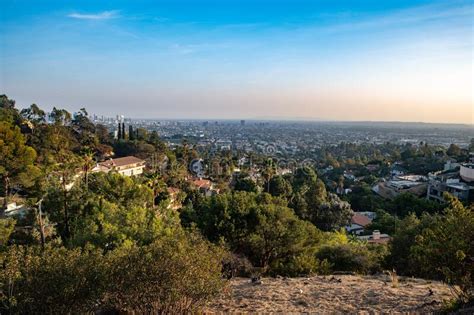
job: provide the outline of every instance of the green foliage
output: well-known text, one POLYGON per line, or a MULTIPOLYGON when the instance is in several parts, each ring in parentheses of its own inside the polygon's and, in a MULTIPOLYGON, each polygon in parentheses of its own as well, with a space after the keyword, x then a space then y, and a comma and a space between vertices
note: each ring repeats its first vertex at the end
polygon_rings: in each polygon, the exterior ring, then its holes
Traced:
POLYGON ((258 192, 259 186, 249 177, 240 176, 236 178, 234 188, 235 191, 237 191, 258 192))
POLYGON ((448 149, 446 153, 450 156, 458 156, 462 154, 461 149, 460 147, 455 144, 451 144, 448 149))
POLYGON ((354 243, 351 243, 335 245, 328 245, 324 246, 317 252, 316 257, 322 261, 326 260, 330 265, 330 271, 341 271, 354 272, 364 274, 379 272, 382 270, 382 264, 387 252, 386 247, 382 245, 373 245, 358 242, 354 243))
POLYGON ((410 213, 414 213, 419 216, 424 212, 427 212, 432 214, 438 212, 442 210, 444 206, 437 202, 429 200, 425 198, 420 198, 412 194, 408 193, 403 193, 398 195, 391 201, 387 205, 387 210, 393 214, 404 217, 410 213))
POLYGON ((34 176, 37 172, 37 168, 33 164, 36 158, 36 151, 31 147, 26 145, 26 139, 21 133, 19 127, 11 125, 10 123, 4 122, 0 122, 0 176, 3 182, 3 187, 5 198, 5 203, 6 205, 9 192, 11 187, 21 186, 26 187, 31 186, 34 181, 34 176))
POLYGON ((15 225, 15 220, 10 218, 0 218, 0 248, 6 246, 11 234, 13 233, 15 225))
POLYGON ((339 229, 349 223, 353 213, 349 204, 343 201, 336 195, 327 192, 323 181, 317 178, 316 174, 312 168, 306 167, 305 168, 297 169, 291 181, 294 193, 290 201, 290 207, 294 209, 296 214, 302 219, 312 222, 315 226, 324 231, 330 231, 339 229))
POLYGON ((396 231, 398 226, 401 224, 400 219, 396 216, 392 215, 387 212, 383 210, 379 210, 378 209, 376 218, 373 220, 367 228, 369 230, 378 230, 389 235, 393 235, 396 231))
POLYGON ((416 237, 416 241, 411 250, 413 257, 420 267, 421 274, 427 277, 437 278, 442 277, 448 283, 459 287, 459 294, 461 299, 466 302, 474 298, 474 206, 464 207, 460 201, 450 196, 444 196, 448 201, 448 206, 445 210, 442 216, 437 215, 430 226, 426 228, 416 237))
POLYGON ((332 231, 340 228, 350 223, 351 218, 353 214, 350 204, 344 201, 340 200, 338 196, 334 194, 329 194, 327 199, 312 213, 310 219, 313 224, 319 228, 324 231, 332 231))
POLYGON ((247 255, 257 266, 274 268, 286 274, 293 274, 298 271, 308 274, 317 271, 314 270, 316 262, 312 260, 308 262, 308 257, 312 257, 321 238, 321 234, 312 224, 298 219, 290 209, 276 205, 270 205, 260 209, 257 215, 257 225, 254 231, 251 231, 242 241, 241 245, 247 255), (305 264, 297 264, 303 260, 305 264), (283 264, 286 268, 281 267, 283 264))
POLYGON ((118 312, 129 312, 176 313, 196 311, 207 301, 219 293, 224 284, 220 271, 224 253, 221 249, 206 242, 196 235, 180 232, 174 236, 161 239, 147 246, 119 248, 104 254, 100 250, 90 249, 70 249, 48 246, 43 252, 37 247, 10 247, 8 251, 1 255, 0 290, 0 308, 2 312, 26 314, 47 313, 80 313, 109 311, 118 312))
POLYGON ((274 176, 270 181, 270 186, 269 193, 274 196, 281 197, 290 197, 292 193, 292 188, 290 183, 282 176, 274 176))
POLYGON ((415 243, 416 236, 421 233, 422 229, 430 225, 432 221, 432 217, 430 215, 426 214, 419 218, 414 214, 410 214, 400 221, 399 222, 396 227, 390 243, 390 254, 387 258, 387 263, 391 268, 393 267, 400 275, 412 275, 410 276, 420 275, 420 269, 411 252, 411 248, 415 243))
MULTIPOLYGON (((185 209, 182 215, 184 222, 194 222, 204 235, 213 241, 225 240, 233 251, 247 256, 253 264, 269 272, 273 268, 280 272, 284 271, 283 265, 287 264, 293 257, 313 255, 321 238, 321 234, 311 223, 300 220, 291 209, 287 208, 284 200, 265 194, 260 195, 246 192, 235 192, 231 194, 223 194, 204 199, 199 203, 185 209)), ((309 272, 313 270, 315 266, 304 268, 309 272)))
MULTIPOLYGON (((164 234, 171 234, 179 225, 179 220, 176 212, 162 207, 154 208, 153 191, 145 185, 140 183, 136 178, 126 177, 113 173, 97 173, 90 176, 88 190, 80 186, 76 186, 71 190, 69 203, 72 226, 71 234, 68 244, 75 246, 83 246, 88 243, 104 248, 110 249, 121 245, 134 243, 142 245, 150 243, 164 234)), ((45 209, 51 212, 53 218, 62 215, 55 210, 55 206, 50 202, 58 199, 51 193, 45 204, 45 209)))
POLYGON ((3 94, 1 95, 0 96, 0 122, 5 122, 16 125, 19 125, 21 121, 21 118, 18 112, 15 108, 15 101, 10 99, 4 94, 3 94))

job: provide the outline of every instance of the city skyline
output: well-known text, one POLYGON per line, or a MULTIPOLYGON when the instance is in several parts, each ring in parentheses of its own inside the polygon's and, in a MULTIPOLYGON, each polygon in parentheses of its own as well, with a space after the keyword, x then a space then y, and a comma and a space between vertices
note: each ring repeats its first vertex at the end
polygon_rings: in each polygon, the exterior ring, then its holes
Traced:
POLYGON ((169 2, 165 1, 109 2, 3 1, 0 48, 0 92, 16 100, 20 108, 35 103, 48 110, 55 106, 75 111, 82 107, 98 115, 121 113, 132 118, 191 119, 264 119, 344 121, 410 121, 472 124, 474 120, 472 97, 472 28, 473 8, 469 1, 390 1, 382 3, 371 1, 340 1, 336 3, 321 1, 233 1, 169 2))

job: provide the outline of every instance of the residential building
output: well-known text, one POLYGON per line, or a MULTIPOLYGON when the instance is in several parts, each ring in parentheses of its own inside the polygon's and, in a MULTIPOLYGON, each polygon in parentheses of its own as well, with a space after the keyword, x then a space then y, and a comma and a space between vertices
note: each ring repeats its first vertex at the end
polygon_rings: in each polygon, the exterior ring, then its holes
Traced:
POLYGON ((351 224, 345 227, 348 233, 359 235, 360 234, 365 230, 366 226, 370 225, 372 221, 372 219, 364 213, 362 212, 355 212, 351 219, 351 224))
POLYGON ((203 179, 196 179, 191 181, 191 184, 195 187, 202 193, 206 196, 211 196, 219 193, 219 189, 214 188, 214 184, 211 180, 203 179))
POLYGON ((380 233, 380 231, 375 229, 371 235, 363 235, 356 237, 360 240, 367 241, 368 243, 379 244, 386 244, 390 241, 391 237, 389 235, 380 233))
POLYGON ((92 172, 116 172, 122 175, 127 176, 133 176, 142 174, 144 170, 146 162, 143 160, 133 156, 129 156, 125 157, 117 158, 113 159, 111 158, 103 162, 98 163, 92 170, 92 172))
POLYGON ((429 175, 429 182, 427 192, 427 199, 441 202, 444 201, 443 195, 446 191, 462 201, 472 200, 474 197, 474 164, 466 163, 460 165, 460 168, 431 173, 429 175))
POLYGON ((425 176, 419 175, 403 175, 399 176, 394 176, 391 180, 385 181, 380 182, 373 187, 372 190, 379 195, 384 198, 388 199, 392 199, 402 193, 411 193, 418 196, 421 196, 426 194, 428 184, 428 180, 425 176))
POLYGON ((470 182, 468 183, 474 182, 474 163, 464 163, 460 165, 460 177, 466 182, 470 182))

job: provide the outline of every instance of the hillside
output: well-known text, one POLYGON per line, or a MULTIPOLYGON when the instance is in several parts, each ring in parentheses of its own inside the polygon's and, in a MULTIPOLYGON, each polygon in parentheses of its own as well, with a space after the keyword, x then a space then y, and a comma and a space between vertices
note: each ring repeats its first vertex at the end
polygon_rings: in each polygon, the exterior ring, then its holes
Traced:
POLYGON ((398 287, 394 288, 387 276, 361 276, 339 275, 337 276, 317 276, 309 278, 263 278, 261 284, 255 285, 247 278, 237 278, 230 281, 229 286, 223 295, 208 306, 207 312, 314 312, 319 313, 336 312, 350 313, 359 312, 363 313, 384 312, 396 313, 401 312, 411 312, 422 313, 433 312, 441 308, 443 300, 451 299, 452 297, 449 287, 439 282, 408 278, 400 278, 398 287))

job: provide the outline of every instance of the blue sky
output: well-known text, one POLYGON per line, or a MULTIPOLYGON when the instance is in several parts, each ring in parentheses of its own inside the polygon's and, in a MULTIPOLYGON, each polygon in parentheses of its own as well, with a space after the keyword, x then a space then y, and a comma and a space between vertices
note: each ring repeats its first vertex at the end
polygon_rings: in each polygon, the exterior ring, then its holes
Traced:
POLYGON ((34 102, 47 109, 57 106, 75 110, 84 106, 91 112, 113 116, 120 113, 130 117, 183 118, 296 118, 301 119, 415 121, 473 123, 472 87, 473 83, 473 8, 470 1, 165 1, 11 1, 1 0, 0 41, 0 91, 15 99, 20 106, 27 106, 34 102))

